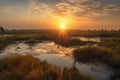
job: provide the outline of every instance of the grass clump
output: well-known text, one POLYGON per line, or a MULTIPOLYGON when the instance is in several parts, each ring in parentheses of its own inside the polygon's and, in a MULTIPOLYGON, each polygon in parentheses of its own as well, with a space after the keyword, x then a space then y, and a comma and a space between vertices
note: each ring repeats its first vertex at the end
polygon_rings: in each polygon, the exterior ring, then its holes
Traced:
POLYGON ((62 80, 91 80, 91 77, 90 76, 79 72, 78 69, 77 70, 74 66, 70 69, 64 68, 62 76, 62 80))
POLYGON ((0 60, 0 80, 35 80, 33 79, 38 80, 58 80, 60 73, 60 69, 52 65, 51 65, 44 61, 39 61, 39 59, 35 58, 34 58, 31 56, 20 56, 16 55, 18 56, 13 56, 5 58, 0 60))
POLYGON ((88 45, 96 44, 98 42, 88 41, 83 41, 79 39, 70 39, 72 38, 65 39, 67 40, 60 38, 62 39, 60 39, 56 41, 55 42, 55 43, 65 47, 77 46, 81 46, 88 45))
POLYGON ((77 59, 79 61, 84 61, 89 62, 93 61, 98 60, 100 61, 102 58, 108 54, 108 50, 105 49, 101 47, 84 47, 86 48, 81 48, 74 50, 74 53, 73 51, 74 55, 73 53, 74 56, 76 60, 77 59))
POLYGON ((84 76, 81 74, 79 72, 76 68, 66 69, 68 70, 64 69, 63 71, 59 68, 50 64, 49 64, 45 61, 41 61, 38 59, 31 56, 25 56, 13 55, 15 56, 11 56, 1 59, 0 60, 0 80, 65 80, 67 76, 67 79, 74 80, 80 80, 78 79, 85 80, 90 80, 90 78, 88 78, 88 77, 84 75, 84 76), (67 74, 66 72, 67 70, 67 74))
POLYGON ((99 45, 102 46, 110 48, 115 51, 117 51, 120 55, 120 37, 112 37, 114 38, 102 39, 99 45))
POLYGON ((73 51, 73 55, 75 59, 76 60, 80 62, 95 62, 95 61, 104 63, 111 67, 115 68, 120 69, 120 55, 119 55, 114 51, 109 48, 103 47, 86 47, 84 48, 80 48, 73 51))

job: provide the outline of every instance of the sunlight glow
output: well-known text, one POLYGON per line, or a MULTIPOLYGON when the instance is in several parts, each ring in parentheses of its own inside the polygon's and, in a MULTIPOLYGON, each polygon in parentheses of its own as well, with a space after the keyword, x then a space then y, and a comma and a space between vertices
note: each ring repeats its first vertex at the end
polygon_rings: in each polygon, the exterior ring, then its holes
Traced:
POLYGON ((60 26, 61 29, 64 30, 66 29, 66 27, 64 23, 63 22, 60 26))

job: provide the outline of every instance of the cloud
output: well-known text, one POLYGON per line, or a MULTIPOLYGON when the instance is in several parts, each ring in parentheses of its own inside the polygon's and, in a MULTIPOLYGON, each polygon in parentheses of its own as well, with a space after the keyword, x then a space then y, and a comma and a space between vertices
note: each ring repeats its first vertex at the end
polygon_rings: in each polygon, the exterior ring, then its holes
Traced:
POLYGON ((119 11, 120 10, 120 6, 112 4, 108 4, 105 8, 108 10, 112 10, 119 11))
POLYGON ((0 6, 0 13, 8 12, 9 8, 7 7, 0 6))
POLYGON ((59 15, 66 16, 72 15, 76 9, 75 7, 67 3, 60 3, 52 7, 52 10, 53 14, 59 15))
POLYGON ((61 16, 73 16, 77 18, 86 17, 97 17, 108 16, 112 15, 113 12, 120 12, 120 7, 119 5, 111 4, 104 4, 100 2, 95 2, 91 0, 65 0, 62 2, 60 2, 55 4, 49 5, 51 4, 41 3, 40 1, 36 0, 31 0, 32 5, 31 3, 31 5, 33 9, 33 11, 37 11, 38 13, 42 13, 46 14, 47 13, 52 15, 61 16))
POLYGON ((28 8, 29 12, 40 15, 44 14, 42 15, 49 13, 47 12, 51 12, 50 8, 51 9, 48 4, 40 3, 39 1, 35 0, 30 0, 30 2, 28 6, 28 8))

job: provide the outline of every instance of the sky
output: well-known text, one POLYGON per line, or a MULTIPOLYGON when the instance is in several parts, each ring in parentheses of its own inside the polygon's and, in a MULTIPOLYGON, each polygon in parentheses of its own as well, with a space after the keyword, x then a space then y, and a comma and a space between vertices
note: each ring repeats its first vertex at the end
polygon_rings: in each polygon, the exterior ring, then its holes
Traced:
POLYGON ((15 29, 13 28, 22 29, 31 28, 36 29, 47 28, 57 28, 61 27, 59 26, 64 24, 67 27, 65 28, 74 29, 120 29, 120 0, 0 0, 0 26, 1 24, 4 28, 15 29))

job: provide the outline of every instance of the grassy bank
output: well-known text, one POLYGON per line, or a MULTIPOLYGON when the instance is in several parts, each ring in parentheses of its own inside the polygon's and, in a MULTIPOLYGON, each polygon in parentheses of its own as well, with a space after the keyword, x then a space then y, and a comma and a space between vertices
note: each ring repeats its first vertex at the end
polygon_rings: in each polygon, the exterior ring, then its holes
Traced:
POLYGON ((76 46, 80 46, 89 45, 96 44, 98 42, 88 41, 83 41, 79 39, 70 39, 70 38, 64 41, 63 39, 56 40, 58 41, 55 40, 55 43, 62 46, 67 47, 76 46))
POLYGON ((91 80, 91 78, 87 75, 81 73, 74 67, 73 67, 69 69, 65 68, 63 71, 59 68, 50 64, 49 64, 45 61, 40 61, 39 59, 35 58, 34 58, 31 56, 24 56, 14 55, 16 56, 11 56, 1 59, 0 60, 0 80, 91 80))
POLYGON ((5 47, 9 45, 18 41, 25 41, 27 43, 32 44, 41 42, 45 40, 50 40, 50 39, 47 35, 43 34, 36 33, 32 34, 28 33, 30 34, 15 34, 11 36, 7 37, 0 37, 0 50, 4 49, 5 47))
POLYGON ((97 42, 89 41, 83 41, 79 39, 71 39, 68 35, 66 39, 66 37, 62 37, 58 35, 48 34, 44 34, 36 33, 32 34, 28 33, 30 34, 13 34, 12 36, 8 37, 1 37, 0 40, 0 50, 4 49, 4 48, 10 44, 14 43, 18 41, 25 41, 25 43, 31 44, 38 43, 44 41, 52 41, 59 45, 66 47, 75 46, 82 46, 88 44, 94 44, 97 42))
MULTIPOLYGON (((120 37, 120 30, 78 30, 72 29, 68 29, 66 30, 68 35, 71 37, 75 37, 76 36, 80 37, 80 36, 84 37, 82 36, 87 37, 114 37, 112 36, 116 37, 120 37)), ((56 34, 58 34, 60 30, 56 29, 20 29, 22 30, 18 29, 14 29, 12 30, 5 30, 5 32, 3 33, 8 34, 29 34, 33 33, 46 34, 52 34, 56 36, 56 34)), ((0 34, 3 34, 1 31, 0 34)))
POLYGON ((95 61, 100 62, 101 62, 108 65, 108 66, 112 67, 116 69, 120 69, 120 55, 115 51, 109 48, 103 47, 86 47, 84 48, 80 48, 73 51, 73 55, 76 60, 80 62, 97 62, 95 61))
MULTIPOLYGON (((26 41, 26 43, 34 44, 35 43, 41 42, 45 40, 50 40, 56 42, 56 44, 60 44, 59 45, 67 47, 72 46, 80 45, 80 46, 88 44, 93 44, 96 42, 88 41, 83 41, 76 39, 69 39, 72 37, 77 37, 75 36, 81 37, 79 36, 90 37, 120 37, 119 32, 120 34, 120 31, 108 31, 100 30, 96 31, 92 30, 94 31, 86 30, 87 31, 83 30, 67 30, 65 33, 67 34, 64 36, 60 36, 60 31, 56 30, 48 30, 50 29, 46 30, 48 29, 44 30, 36 30, 32 29, 34 30, 6 30, 5 33, 0 33, 1 35, 8 34, 13 36, 7 37, 0 37, 0 50, 4 49, 6 46, 12 43, 15 43, 17 41, 24 41, 22 40, 26 41)), ((107 45, 105 41, 105 39, 103 43, 103 44, 100 45, 107 45)), ((118 48, 120 52, 120 50, 119 47, 115 47, 117 48, 116 49, 118 48)))
POLYGON ((99 46, 102 46, 107 47, 115 51, 120 54, 120 37, 113 37, 106 39, 102 39, 100 43, 99 42, 99 46))

